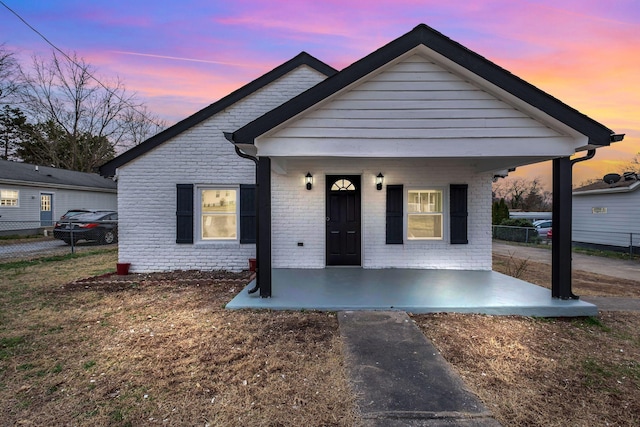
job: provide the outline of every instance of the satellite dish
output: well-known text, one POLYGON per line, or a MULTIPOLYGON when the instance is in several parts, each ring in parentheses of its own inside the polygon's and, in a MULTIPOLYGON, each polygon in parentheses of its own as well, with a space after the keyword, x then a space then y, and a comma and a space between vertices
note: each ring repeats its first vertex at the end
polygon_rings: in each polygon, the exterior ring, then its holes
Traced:
POLYGON ((604 182, 611 185, 612 184, 617 183, 621 178, 622 177, 618 174, 614 173, 611 173, 604 176, 603 179, 604 182))

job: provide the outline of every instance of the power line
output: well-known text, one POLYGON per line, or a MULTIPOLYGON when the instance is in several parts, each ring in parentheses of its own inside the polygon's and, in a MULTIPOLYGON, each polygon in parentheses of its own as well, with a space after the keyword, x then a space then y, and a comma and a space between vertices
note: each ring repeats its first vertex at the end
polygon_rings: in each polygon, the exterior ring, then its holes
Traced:
POLYGON ((59 48, 44 35, 34 27, 15 11, 8 6, 3 0, 0 0, 0 4, 1 4, 14 15, 30 29, 40 37, 56 51, 62 55, 71 63, 77 67, 84 70, 90 78, 96 82, 109 93, 119 99, 123 103, 131 108, 138 113, 148 121, 162 129, 163 125, 154 121, 143 112, 137 109, 137 108, 101 82, 99 79, 94 76, 84 67, 79 64, 65 52, 59 48))

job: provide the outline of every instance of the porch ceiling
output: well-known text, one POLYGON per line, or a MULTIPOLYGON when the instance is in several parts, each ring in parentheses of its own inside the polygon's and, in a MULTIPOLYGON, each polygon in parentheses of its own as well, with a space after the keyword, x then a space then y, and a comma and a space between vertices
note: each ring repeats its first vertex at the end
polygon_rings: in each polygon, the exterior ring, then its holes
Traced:
MULTIPOLYGON (((423 159, 437 162, 441 165, 445 162, 453 166, 461 164, 472 165, 477 173, 504 171, 509 169, 537 163, 552 160, 552 157, 535 157, 513 156, 493 157, 489 158, 485 157, 470 157, 424 157, 423 159)), ((274 172, 283 175, 287 175, 289 167, 292 162, 313 160, 330 162, 335 159, 341 157, 337 156, 310 157, 289 156, 285 157, 271 157, 271 167, 274 172)), ((392 161, 402 159, 409 159, 414 160, 418 157, 403 157, 375 158, 383 161, 388 160, 392 161)), ((372 158, 356 157, 349 158, 355 160, 359 159, 366 160, 372 160, 372 158)))
POLYGON ((594 316, 599 313, 595 305, 578 300, 552 299, 550 290, 492 271, 389 269, 377 270, 354 268, 328 268, 324 269, 274 269, 272 273, 273 298, 261 298, 256 294, 249 295, 246 290, 254 286, 253 281, 225 307, 229 309, 313 310, 328 311, 353 310, 399 310, 417 313, 450 312, 501 315, 520 315, 546 317, 594 316))

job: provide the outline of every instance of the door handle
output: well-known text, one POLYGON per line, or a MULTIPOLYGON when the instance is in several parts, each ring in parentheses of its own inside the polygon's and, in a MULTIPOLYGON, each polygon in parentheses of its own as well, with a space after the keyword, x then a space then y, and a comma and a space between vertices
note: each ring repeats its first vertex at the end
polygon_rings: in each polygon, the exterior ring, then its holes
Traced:
POLYGON ((326 221, 329 222, 330 221, 330 217, 326 217, 326 221))

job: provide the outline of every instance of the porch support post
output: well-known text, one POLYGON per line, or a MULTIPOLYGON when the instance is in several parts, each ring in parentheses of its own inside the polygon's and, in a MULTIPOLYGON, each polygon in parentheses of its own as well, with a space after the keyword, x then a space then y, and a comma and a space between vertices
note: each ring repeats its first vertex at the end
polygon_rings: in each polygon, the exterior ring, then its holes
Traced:
POLYGON ((572 242, 572 165, 569 157, 553 159, 553 201, 552 224, 553 231, 552 238, 552 297, 563 299, 577 299, 578 297, 572 293, 572 252, 571 248, 572 242))
POLYGON ((260 296, 264 298, 271 297, 272 280, 271 251, 271 159, 268 157, 259 157, 257 164, 257 174, 256 178, 258 187, 257 196, 257 204, 259 220, 257 234, 258 241, 256 266, 257 268, 257 280, 260 287, 260 296))

